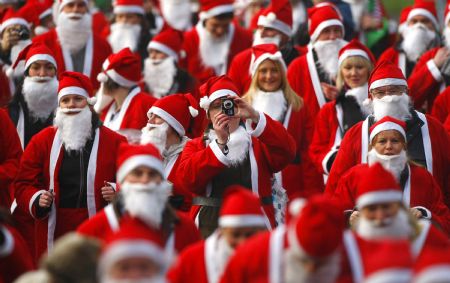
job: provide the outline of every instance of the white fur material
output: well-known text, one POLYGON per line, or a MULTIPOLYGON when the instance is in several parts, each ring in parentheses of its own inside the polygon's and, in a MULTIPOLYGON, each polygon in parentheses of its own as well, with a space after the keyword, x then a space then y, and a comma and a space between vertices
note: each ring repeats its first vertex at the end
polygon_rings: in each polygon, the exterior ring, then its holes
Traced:
MULTIPOLYGON (((258 29, 254 32, 252 46, 256 46, 262 44, 276 44, 278 47, 281 41, 281 35, 278 34, 272 37, 267 37, 269 36, 263 37, 261 35, 261 31, 258 29)), ((254 59, 250 60, 253 61, 253 60, 254 59)))
POLYGON ((375 81, 370 84, 369 89, 370 91, 376 88, 392 85, 405 86, 407 87, 408 85, 405 79, 401 78, 384 78, 375 81))
POLYGON ((178 30, 183 31, 187 30, 192 27, 191 18, 191 4, 189 0, 165 0, 159 2, 161 12, 165 20, 172 27, 178 30))
POLYGON ((435 28, 437 29, 439 28, 439 24, 436 18, 429 10, 421 8, 414 8, 408 13, 407 22, 408 22, 414 17, 418 15, 423 16, 427 18, 431 21, 432 21, 435 28))
POLYGON ((334 40, 323 40, 314 42, 313 47, 317 54, 318 61, 324 70, 328 75, 331 79, 335 79, 337 75, 339 67, 339 58, 338 56, 340 49, 348 43, 344 40, 339 38, 334 40))
POLYGON ((369 114, 371 113, 370 109, 367 108, 364 103, 368 98, 368 85, 367 83, 362 86, 353 88, 348 90, 345 94, 345 96, 349 96, 354 97, 356 101, 360 107, 361 111, 365 114, 369 114))
POLYGON ((87 106, 81 109, 74 109, 62 108, 58 107, 56 113, 54 120, 54 125, 58 128, 62 142, 67 150, 74 150, 79 151, 85 146, 87 141, 91 138, 92 130, 92 113, 89 107, 87 106), (76 114, 69 115, 65 113, 78 113, 76 114))
POLYGON ((157 60, 149 58, 145 59, 144 64, 144 80, 150 91, 155 97, 160 98, 165 96, 169 94, 169 92, 173 85, 177 71, 177 68, 173 57, 168 57, 161 60, 157 60))
POLYGON ((259 26, 270 28, 277 30, 290 37, 292 34, 292 27, 276 17, 276 15, 272 12, 267 15, 268 16, 261 15, 259 16, 257 24, 259 26))
POLYGON ((403 35, 402 47, 406 55, 410 61, 416 62, 420 57, 424 53, 430 48, 430 44, 432 40, 434 40, 437 35, 435 31, 428 29, 428 27, 421 23, 417 23, 412 26, 406 26, 402 33, 403 35))
POLYGON ((121 164, 117 171, 117 181, 122 182, 127 175, 133 170, 140 166, 145 166, 151 168, 161 174, 161 176, 164 176, 164 170, 162 160, 154 156, 146 154, 141 154, 139 155, 135 155, 129 158, 121 164))
POLYGON ((246 227, 266 227, 265 220, 265 218, 262 213, 259 215, 228 215, 220 216, 218 222, 220 227, 224 228, 229 227, 235 228, 246 227))
POLYGON ((86 99, 89 98, 89 95, 86 90, 80 87, 73 86, 69 86, 69 87, 62 88, 58 93, 58 102, 64 97, 68 95, 77 95, 85 97, 86 99))
MULTIPOLYGON (((235 131, 230 134, 230 138, 227 144, 229 152, 226 156, 230 166, 233 167, 239 166, 248 156, 251 138, 251 137, 244 127, 239 126, 235 131)), ((210 140, 216 140, 216 135, 212 129, 209 134, 210 140)))
POLYGON ((370 61, 371 61, 370 57, 369 56, 364 50, 360 49, 349 49, 345 51, 339 56, 338 65, 341 66, 342 62, 349 57, 358 56, 362 57, 370 61))
POLYGON ((182 124, 174 117, 169 113, 163 109, 155 106, 152 106, 148 112, 153 113, 161 118, 173 128, 180 136, 184 136, 185 132, 185 130, 182 124))
POLYGON ((108 37, 108 41, 113 49, 113 53, 117 53, 124 48, 129 47, 133 52, 137 51, 142 26, 140 24, 116 23, 111 24, 111 32, 108 37))
POLYGON ((373 147, 368 153, 367 157, 369 166, 370 166, 376 163, 380 163, 384 169, 388 170, 399 182, 401 173, 404 169, 407 164, 408 158, 405 150, 403 150, 397 155, 385 155, 379 154, 373 147))
POLYGON ((379 133, 383 131, 390 130, 394 130, 398 131, 402 135, 406 142, 406 135, 405 131, 402 126, 394 122, 386 121, 386 122, 379 124, 373 128, 373 129, 370 134, 370 142, 372 142, 375 136, 379 133))
POLYGON ((399 120, 405 121, 411 117, 410 108, 410 98, 405 92, 401 95, 386 95, 380 99, 376 98, 372 99, 373 115, 374 115, 376 122, 387 116, 390 116, 399 120))
POLYGON ((284 116, 287 109, 287 101, 282 90, 280 90, 273 92, 266 92, 259 90, 253 95, 252 105, 256 110, 261 111, 268 115, 273 119, 282 122, 281 120, 284 116))
POLYGON ((355 225, 355 230, 358 235, 365 239, 372 240, 382 239, 386 238, 399 239, 408 239, 410 236, 413 230, 409 222, 409 218, 408 214, 404 209, 400 209, 397 214, 393 217, 379 221, 375 220, 371 221, 363 217, 359 217, 355 225))
POLYGON ((331 20, 327 20, 323 21, 319 24, 311 35, 310 37, 312 43, 315 43, 321 32, 326 28, 332 26, 340 26, 342 30, 343 36, 345 31, 345 30, 343 25, 341 21, 337 19, 329 19, 331 20))
POLYGON ((67 13, 63 12, 58 15, 57 22, 56 32, 57 32, 59 41, 63 47, 67 48, 72 55, 85 47, 89 39, 92 34, 92 18, 91 14, 87 13, 83 14, 73 13, 67 13), (76 19, 70 19, 73 17, 79 17, 76 19))
POLYGON ((166 147, 167 133, 169 126, 169 125, 166 121, 165 123, 159 124, 147 124, 142 130, 142 132, 140 144, 144 145, 150 143, 154 145, 159 149, 160 153, 164 152, 164 151, 166 147))
POLYGON ((57 88, 58 90, 58 80, 54 77, 32 77, 26 76, 23 84, 22 91, 23 95, 31 116, 36 118, 42 121, 47 120, 50 114, 54 112, 58 105, 57 88))
POLYGON ((147 48, 148 50, 153 49, 157 50, 166 54, 172 57, 173 57, 174 60, 178 61, 178 55, 176 51, 175 51, 167 45, 153 40, 148 44, 147 48))

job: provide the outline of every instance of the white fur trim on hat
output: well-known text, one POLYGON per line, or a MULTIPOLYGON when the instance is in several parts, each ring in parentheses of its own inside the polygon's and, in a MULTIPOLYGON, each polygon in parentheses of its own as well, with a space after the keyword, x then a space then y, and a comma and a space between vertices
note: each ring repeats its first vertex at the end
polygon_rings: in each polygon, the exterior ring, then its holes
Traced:
POLYGON ((166 45, 156 41, 150 41, 150 42, 147 47, 148 51, 150 49, 154 49, 164 53, 172 57, 177 61, 178 61, 178 54, 172 49, 166 45))
POLYGON ((117 172, 117 180, 120 184, 126 176, 134 169, 140 166, 146 166, 151 168, 159 172, 164 177, 164 169, 163 162, 159 159, 153 156, 146 154, 142 154, 140 155, 135 155, 127 159, 120 167, 117 172))
POLYGON ((108 78, 108 77, 104 72, 100 72, 97 76, 97 80, 98 82, 103 83, 107 82, 108 78))
POLYGON ((222 14, 234 12, 234 8, 233 5, 220 5, 206 11, 200 12, 199 17, 202 20, 208 19, 222 14))
POLYGON ((89 96, 86 90, 80 87, 72 86, 69 87, 66 87, 62 89, 58 92, 58 103, 64 96, 71 95, 79 95, 84 97, 89 100, 89 96))
POLYGON ((435 28, 438 28, 439 26, 439 25, 435 16, 429 11, 425 9, 421 8, 413 8, 409 13, 407 19, 408 22, 414 17, 419 15, 427 18, 433 22, 435 28))
MULTIPOLYGON (((70 3, 78 1, 76 0, 62 0, 61 2, 60 0, 59 7, 59 11, 61 12, 64 6, 70 3)), ((87 6, 88 7, 89 7, 88 2, 87 0, 83 0, 83 2, 85 2, 87 6)))
POLYGON ((369 90, 373 90, 373 89, 385 86, 391 85, 408 86, 407 81, 403 79, 393 78, 386 78, 384 79, 380 79, 375 81, 370 84, 369 90))
POLYGON ((239 96, 233 91, 228 89, 221 89, 214 92, 208 97, 205 96, 200 99, 200 107, 206 110, 208 110, 211 103, 215 100, 222 97, 231 96, 235 97, 239 96))
POLYGON ((450 264, 447 264, 443 263, 438 265, 438 264, 434 265, 431 267, 427 268, 423 271, 417 275, 416 275, 414 283, 418 283, 437 282, 443 282, 449 278, 450 278, 450 264))
POLYGON ((143 7, 142 6, 134 5, 119 5, 114 7, 113 12, 115 14, 137 14, 144 15, 145 13, 145 11, 143 7))
POLYGON ((48 8, 39 15, 39 19, 41 20, 48 16, 52 14, 52 8, 48 8))
POLYGON ((344 51, 339 58, 338 65, 340 66, 344 60, 348 58, 348 57, 359 56, 363 57, 368 60, 371 61, 368 54, 363 50, 359 49, 350 49, 345 51, 344 51))
POLYGON ((402 268, 391 268, 387 269, 384 269, 375 273, 374 273, 367 278, 364 282, 365 283, 389 283, 393 282, 400 283, 407 283, 411 282, 412 277, 412 273, 410 269, 402 268))
POLYGON ((195 118, 196 117, 197 117, 199 113, 198 110, 191 106, 188 106, 189 111, 191 116, 195 118))
POLYGON ((359 197, 358 198, 356 202, 358 208, 361 208, 366 206, 369 205, 380 203, 389 202, 402 201, 402 192, 397 190, 391 189, 385 189, 379 191, 373 192, 369 192, 364 194, 359 197))
POLYGON ((56 61, 53 56, 46 54, 38 54, 31 56, 26 62, 25 66, 25 70, 33 63, 37 61, 42 60, 50 62, 56 68, 57 68, 57 64, 56 61))
POLYGON ((340 26, 342 30, 344 37, 345 30, 343 25, 341 21, 337 19, 329 19, 331 20, 326 20, 320 23, 316 28, 311 36, 311 42, 314 43, 317 39, 322 31, 326 28, 332 26, 340 26))
POLYGON ((406 140, 406 134, 403 128, 399 124, 392 122, 388 121, 378 125, 374 128, 370 134, 370 142, 372 142, 373 138, 379 133, 383 131, 390 130, 395 130, 401 133, 405 140, 406 140))
POLYGON ((289 212, 291 215, 292 216, 298 216, 305 205, 306 205, 307 201, 306 199, 302 198, 297 198, 293 200, 292 200, 289 206, 289 212))
POLYGON ((18 24, 21 25, 25 26, 28 28, 30 27, 28 22, 25 19, 21 18, 10 18, 1 24, 0 29, 0 33, 3 32, 4 29, 9 26, 18 24))
MULTIPOLYGON (((445 16, 444 22, 444 26, 448 26, 447 25, 450 20, 450 13, 449 11, 445 16)), ((447 5, 450 6, 450 4, 447 5)), ((450 9, 448 10, 450 11, 450 9)))
POLYGON ((220 216, 218 221, 219 227, 225 228, 226 227, 231 227, 235 228, 244 227, 252 227, 257 226, 266 227, 266 224, 264 216, 256 214, 257 215, 230 215, 220 216))
POLYGON ((113 69, 110 69, 106 71, 106 73, 113 81, 122 86, 127 87, 131 87, 136 85, 139 83, 127 79, 118 73, 113 69))
POLYGON ((176 119, 169 113, 163 109, 158 107, 152 106, 148 112, 148 113, 152 113, 157 115, 169 124, 180 136, 184 136, 185 134, 185 130, 181 123, 176 119))
POLYGON ((258 59, 253 62, 250 69, 251 69, 251 75, 254 76, 259 66, 264 60, 268 59, 281 62, 283 69, 286 73, 287 68, 280 51, 278 51, 274 54, 268 53, 266 53, 258 57, 258 59))
POLYGON ((270 13, 266 16, 262 15, 259 16, 257 24, 259 26, 261 26, 275 29, 281 32, 290 37, 292 34, 292 27, 283 22, 277 19, 275 14, 274 13, 270 13))

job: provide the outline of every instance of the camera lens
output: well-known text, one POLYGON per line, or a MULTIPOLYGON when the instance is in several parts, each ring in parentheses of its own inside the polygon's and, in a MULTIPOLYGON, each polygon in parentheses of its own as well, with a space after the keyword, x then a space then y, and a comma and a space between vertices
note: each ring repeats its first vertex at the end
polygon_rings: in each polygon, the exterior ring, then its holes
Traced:
POLYGON ((224 108, 229 109, 233 107, 233 105, 232 101, 228 100, 224 101, 224 108))

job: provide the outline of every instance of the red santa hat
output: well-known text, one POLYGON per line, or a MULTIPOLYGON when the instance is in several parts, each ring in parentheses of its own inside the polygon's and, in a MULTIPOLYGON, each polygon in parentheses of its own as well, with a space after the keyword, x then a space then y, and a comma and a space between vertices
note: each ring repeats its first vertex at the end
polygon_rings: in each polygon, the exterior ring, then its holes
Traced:
POLYGON ((117 262, 129 258, 136 257, 140 257, 149 259, 159 267, 162 272, 167 266, 164 250, 164 242, 159 233, 146 225, 140 220, 136 218, 125 217, 121 221, 120 228, 117 232, 107 239, 99 260, 99 268, 100 274, 105 275, 108 273, 110 268, 117 262))
POLYGON ((119 148, 117 162, 117 172, 116 177, 118 182, 122 183, 124 179, 131 171, 140 166, 145 166, 151 168, 155 170, 161 174, 161 176, 164 176, 164 167, 162 159, 158 149, 152 144, 140 145, 122 144, 119 148))
POLYGON ((258 19, 257 25, 278 30, 288 36, 292 36, 292 27, 293 23, 292 12, 292 6, 288 0, 280 0, 276 1, 272 1, 270 5, 262 12, 258 19))
POLYGON ((399 17, 399 21, 398 32, 401 34, 404 30, 407 25, 408 15, 412 8, 412 6, 408 6, 402 9, 399 17))
POLYGON ((202 85, 199 90, 201 96, 200 103, 200 107, 208 111, 210 104, 215 100, 220 98, 229 96, 238 97, 238 91, 235 85, 231 79, 225 75, 221 75, 223 76, 218 76, 210 78, 207 82, 202 85))
POLYGON ((414 17, 419 15, 428 18, 434 25, 437 30, 439 28, 439 24, 437 18, 437 13, 434 1, 433 1, 416 0, 407 16, 407 20, 408 22, 414 17))
POLYGON ((410 283, 412 278, 412 272, 411 270, 413 262, 412 256, 410 250, 410 243, 406 240, 384 240, 382 244, 376 249, 371 252, 370 256, 367 256, 367 259, 364 265, 364 270, 366 278, 363 283, 389 283, 393 282, 400 283, 410 283))
POLYGON ((425 249, 424 248, 414 267, 415 280, 414 283, 446 282, 450 277, 450 250, 448 247, 443 249, 441 248, 435 248, 429 247, 425 249))
POLYGON ((406 142, 406 124, 405 122, 389 116, 386 116, 380 120, 370 127, 370 142, 373 142, 372 141, 377 134, 383 131, 390 130, 395 130, 399 132, 404 138, 406 142))
POLYGON ((181 49, 183 41, 183 33, 170 27, 163 30, 150 41, 146 49, 154 49, 164 53, 172 57, 178 62, 181 49))
POLYGON ((195 98, 190 94, 171 94, 173 95, 166 96, 156 101, 150 109, 147 114, 149 118, 151 114, 157 115, 169 124, 180 136, 184 136, 192 124, 194 118, 198 116, 198 112, 199 106, 195 98))
POLYGON ((226 189, 218 220, 219 227, 223 228, 230 227, 234 228, 245 227, 266 227, 266 220, 262 211, 259 198, 252 193, 251 190, 239 185, 233 185, 226 189))
POLYGON ((0 26, 0 33, 1 33, 8 27, 12 25, 20 25, 24 26, 28 29, 30 29, 30 24, 26 18, 23 12, 24 11, 17 10, 19 11, 15 11, 12 9, 8 9, 4 15, 0 26))
POLYGON ((142 0, 115 0, 113 3, 113 13, 116 14, 129 14, 127 13, 133 14, 137 14, 144 15, 145 11, 143 6, 144 4, 142 0))
POLYGON ((289 244, 300 253, 305 253, 312 257, 325 257, 334 253, 340 245, 342 241, 342 236, 345 222, 342 210, 334 201, 321 195, 311 197, 308 201, 302 203, 301 208, 293 209, 290 206, 290 211, 294 218, 291 222, 293 224, 288 227, 289 244))
POLYGON ((373 89, 385 86, 393 85, 404 86, 408 87, 408 85, 404 75, 400 68, 398 66, 387 60, 384 60, 377 65, 372 72, 369 78, 369 91, 373 90, 373 89))
POLYGON ((108 77, 118 84, 124 87, 132 87, 137 85, 141 79, 141 71, 142 67, 140 58, 138 54, 134 53, 128 47, 119 51, 118 53, 112 54, 107 58, 103 64, 103 71, 97 77, 97 81, 105 83, 108 79, 108 77))
POLYGON ((373 64, 375 64, 376 60, 374 56, 370 50, 363 44, 358 40, 357 39, 353 39, 342 48, 340 49, 339 54, 339 66, 341 65, 343 61, 349 57, 356 56, 360 56, 368 60, 373 64))
MULTIPOLYGON (((68 5, 67 4, 80 1, 81 0, 58 0, 59 6, 59 12, 61 12, 64 6, 68 5)), ((86 5, 88 8, 88 0, 83 0, 83 1, 86 5)))
POLYGON ((308 26, 310 38, 312 43, 316 41, 322 31, 326 28, 332 26, 340 26, 344 34, 344 27, 342 22, 342 18, 337 9, 333 4, 329 3, 322 3, 317 5, 316 5, 308 10, 308 26))
POLYGON ((273 61, 278 61, 280 62, 282 66, 285 73, 287 69, 281 53, 278 48, 277 45, 273 44, 258 44, 260 45, 253 46, 252 49, 252 61, 250 71, 251 69, 251 75, 254 76, 260 64, 267 59, 269 59, 273 61))
POLYGON ((385 169, 383 167, 380 163, 376 163, 365 170, 364 178, 359 181, 357 187, 356 204, 359 209, 368 205, 390 202, 402 201, 402 190, 393 175, 385 169))
POLYGON ((15 69, 20 61, 25 61, 25 65, 24 69, 27 70, 31 64, 37 61, 43 60, 49 62, 57 69, 57 64, 52 51, 45 45, 41 43, 31 43, 22 50, 19 54, 17 58, 12 67, 15 69))
POLYGON ((229 13, 233 13, 234 11, 233 0, 200 0, 200 9, 199 18, 202 20, 208 19, 222 14, 229 13))
POLYGON ((59 78, 58 97, 58 103, 64 96, 71 95, 79 95, 85 97, 90 105, 95 105, 95 97, 92 97, 94 92, 92 84, 88 77, 81 73, 75 72, 66 71, 61 74, 59 78))

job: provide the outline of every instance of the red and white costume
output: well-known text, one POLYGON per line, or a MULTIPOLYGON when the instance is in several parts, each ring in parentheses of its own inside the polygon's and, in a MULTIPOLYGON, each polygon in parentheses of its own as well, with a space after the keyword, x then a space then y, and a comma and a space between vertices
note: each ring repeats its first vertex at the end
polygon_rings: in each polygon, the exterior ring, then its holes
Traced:
POLYGON ((431 115, 444 124, 447 119, 448 119, 450 112, 450 88, 446 88, 443 92, 438 95, 435 100, 431 111, 431 115))
POLYGON ((444 281, 448 279, 450 275, 450 253, 449 247, 445 249, 429 249, 424 252, 419 260, 415 262, 414 269, 415 283, 435 282, 444 281))

